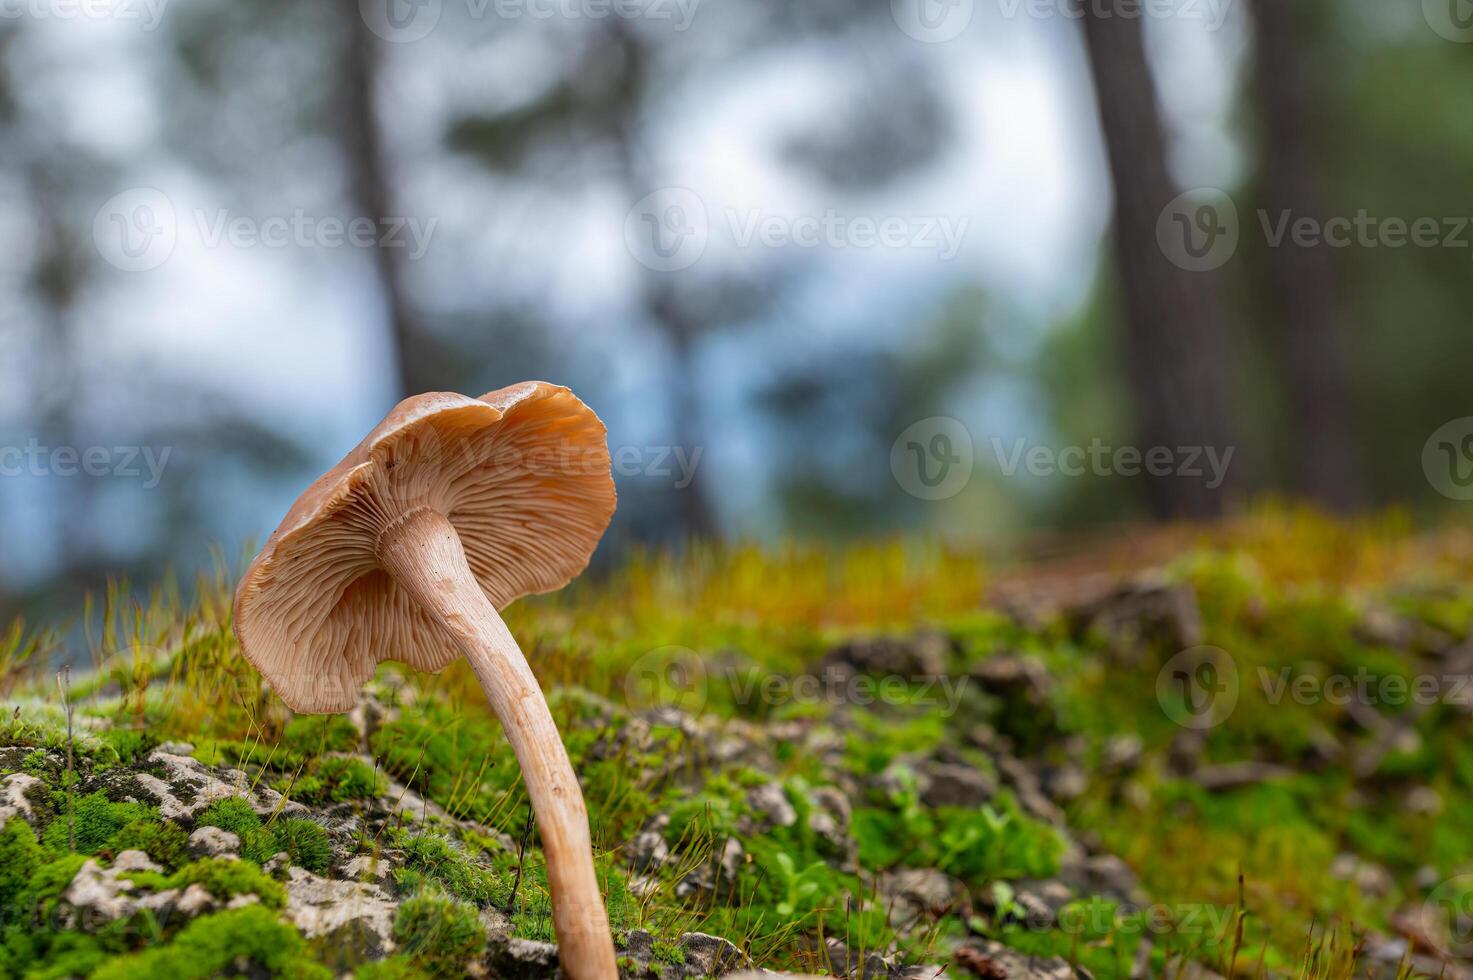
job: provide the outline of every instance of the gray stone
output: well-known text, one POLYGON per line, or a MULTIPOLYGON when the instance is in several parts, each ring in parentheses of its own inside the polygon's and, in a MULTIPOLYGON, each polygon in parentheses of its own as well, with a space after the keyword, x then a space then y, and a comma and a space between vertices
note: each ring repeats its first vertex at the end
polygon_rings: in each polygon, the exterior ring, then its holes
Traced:
POLYGON ((937 918, 963 908, 966 898, 966 891, 959 881, 935 869, 904 869, 880 874, 878 887, 889 909, 889 922, 895 929, 904 930, 924 919, 937 918))
POLYGON ((39 821, 39 810, 50 790, 42 780, 25 773, 13 773, 0 782, 0 827, 12 816, 18 816, 35 826, 39 821))
POLYGON ((797 812, 780 783, 772 782, 751 788, 746 795, 746 801, 751 808, 765 818, 767 826, 789 827, 797 822, 797 812))
POLYGON ((544 980, 558 973, 558 950, 556 944, 511 937, 507 942, 493 945, 490 959, 495 975, 510 980, 544 980))
POLYGON ((852 951, 842 942, 836 939, 829 939, 826 944, 827 956, 832 973, 837 976, 857 978, 855 980, 877 980, 888 977, 895 965, 893 957, 882 956, 878 951, 867 951, 862 958, 852 951))
POLYGON ((978 807, 990 801, 997 791, 997 781, 992 775, 965 764, 938 762, 929 762, 922 765, 918 771, 922 802, 931 807, 954 807, 971 808, 978 807))
POLYGON ((284 915, 308 937, 331 936, 334 942, 348 946, 354 955, 347 958, 361 960, 381 958, 393 951, 392 926, 397 904, 379 885, 366 882, 325 879, 298 867, 290 867, 285 884, 287 903, 284 915))
POLYGON ((850 640, 831 650, 824 658, 823 669, 841 676, 857 672, 877 676, 896 676, 911 679, 946 675, 950 641, 944 634, 933 631, 920 631, 909 637, 873 637, 850 640))
POLYGON ((213 826, 199 827, 192 832, 188 840, 189 853, 196 858, 238 855, 241 844, 239 837, 235 833, 213 826))
POLYGON ((992 941, 975 938, 968 941, 957 949, 954 958, 960 968, 971 973, 982 980, 1087 980, 1092 980, 1092 975, 1086 969, 1073 967, 1061 957, 1041 958, 1022 953, 992 941))
POLYGON ((679 944, 685 955, 686 965, 706 976, 721 976, 737 970, 749 969, 752 965, 747 956, 737 947, 728 940, 702 933, 692 932, 680 935, 679 944))
POLYGON ((669 823, 669 815, 660 814, 646 824, 644 828, 630 840, 624 844, 621 852, 626 863, 634 870, 643 872, 661 867, 668 860, 670 852, 668 844, 665 839, 664 832, 669 823))

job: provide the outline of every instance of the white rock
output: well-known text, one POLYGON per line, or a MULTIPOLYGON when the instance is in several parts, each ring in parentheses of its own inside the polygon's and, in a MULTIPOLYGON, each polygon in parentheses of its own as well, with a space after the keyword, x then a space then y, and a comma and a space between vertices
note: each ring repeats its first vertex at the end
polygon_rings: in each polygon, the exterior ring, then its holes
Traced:
POLYGON ((30 822, 35 815, 28 793, 39 787, 44 789, 44 783, 39 779, 26 773, 13 773, 0 782, 0 827, 12 816, 19 816, 30 822))
POLYGON ((298 867, 290 867, 286 881, 287 903, 285 914, 308 938, 329 935, 348 928, 354 936, 368 934, 379 948, 362 951, 372 959, 393 951, 392 924, 397 905, 381 887, 367 882, 326 879, 298 867))
POLYGON ((151 860, 145 851, 131 849, 120 852, 115 858, 110 869, 115 875, 124 872, 147 872, 162 873, 163 868, 151 860))
POLYGON ((232 832, 213 826, 199 827, 192 832, 188 840, 189 853, 196 857, 218 857, 228 855, 233 856, 238 855, 241 844, 239 836, 232 832))

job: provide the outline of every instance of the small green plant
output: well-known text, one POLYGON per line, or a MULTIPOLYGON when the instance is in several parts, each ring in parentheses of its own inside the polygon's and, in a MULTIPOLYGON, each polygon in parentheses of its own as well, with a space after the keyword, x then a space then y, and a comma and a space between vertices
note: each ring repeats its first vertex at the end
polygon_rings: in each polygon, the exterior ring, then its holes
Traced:
POLYGON ((306 943, 294 927, 279 922, 274 912, 259 906, 251 906, 197 919, 182 930, 171 944, 110 960, 92 975, 95 980, 133 980, 142 976, 171 980, 200 980, 237 971, 241 965, 252 965, 267 975, 302 980, 330 980, 332 974, 325 968, 306 959, 306 943))
POLYGON ((176 869, 188 860, 188 835, 175 823, 160 820, 143 819, 133 821, 124 826, 109 840, 107 847, 115 854, 128 850, 140 850, 145 852, 154 860, 167 869, 176 869))
POLYGON ((244 894, 257 894, 263 907, 280 908, 285 904, 285 892, 280 884, 264 874, 261 870, 251 863, 227 858, 207 858, 185 866, 164 882, 164 887, 183 889, 198 883, 218 899, 225 900, 244 894))
POLYGON ((248 801, 242 797, 232 796, 217 801, 209 806, 197 820, 197 826, 213 826, 232 833, 243 838, 250 831, 261 827, 262 821, 248 801))
POLYGON ((474 906, 456 901, 442 894, 426 893, 401 903, 393 925, 393 936, 409 957, 435 976, 463 976, 466 961, 478 955, 486 945, 486 931, 474 906))
POLYGON ((396 882, 402 891, 413 894, 424 882, 433 881, 454 897, 480 905, 503 905, 510 899, 511 883, 507 877, 494 870, 476 865, 443 834, 398 831, 393 837, 393 844, 404 852, 404 865, 396 875, 396 882))
POLYGON ((0 908, 10 909, 15 907, 15 900, 27 890, 31 877, 42 862, 42 852, 33 830, 23 819, 15 817, 8 820, 0 831, 0 908))
POLYGON ((313 821, 302 818, 293 818, 282 822, 276 831, 277 847, 288 854, 292 863, 315 873, 326 872, 331 859, 331 845, 326 831, 313 821))
MULTIPOLYGON (((82 854, 95 854, 103 847, 125 826, 136 821, 158 821, 157 813, 151 808, 138 803, 112 803, 102 791, 75 798, 72 816, 75 851, 82 854)), ((47 826, 42 839, 48 849, 60 853, 68 850, 69 831, 68 820, 63 816, 54 820, 47 826)), ((65 802, 58 806, 58 812, 65 813, 65 802)))

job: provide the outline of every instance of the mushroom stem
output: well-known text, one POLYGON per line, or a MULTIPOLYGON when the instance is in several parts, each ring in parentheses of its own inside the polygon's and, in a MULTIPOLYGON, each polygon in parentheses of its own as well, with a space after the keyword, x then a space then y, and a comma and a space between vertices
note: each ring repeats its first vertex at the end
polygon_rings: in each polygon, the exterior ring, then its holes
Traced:
POLYGON ((618 971, 608 921, 595 874, 588 820, 580 786, 542 691, 515 639, 478 583, 468 563, 458 533, 444 515, 426 508, 413 511, 393 523, 379 535, 376 550, 381 565, 453 637, 471 664, 514 749, 541 832, 562 966, 571 980, 615 980, 618 971))

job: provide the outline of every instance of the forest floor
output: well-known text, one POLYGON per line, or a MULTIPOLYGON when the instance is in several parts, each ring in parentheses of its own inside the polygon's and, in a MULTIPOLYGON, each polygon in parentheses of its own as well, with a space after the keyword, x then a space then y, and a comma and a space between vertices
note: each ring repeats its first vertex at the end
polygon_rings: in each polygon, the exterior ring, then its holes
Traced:
MULTIPOLYGON (((1473 536, 1463 529, 1416 533, 1394 516, 1353 525, 1272 509, 1208 530, 1182 529, 998 568, 935 546, 899 542, 841 552, 715 549, 635 560, 609 578, 513 605, 506 615, 546 688, 589 804, 601 878, 625 976, 673 980, 759 969, 904 978, 1380 977, 1469 975, 1473 944, 1473 536)), ((240 655, 229 626, 229 576, 222 573, 185 601, 171 586, 134 605, 121 588, 85 615, 89 664, 62 680, 44 668, 53 638, 18 627, 0 641, 0 975, 36 977, 350 976, 552 976, 557 968, 545 874, 515 761, 468 668, 414 677, 386 663, 349 716, 293 717, 240 655)))

